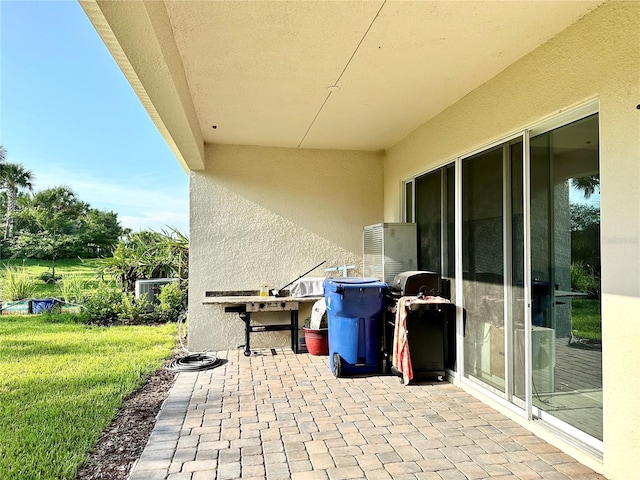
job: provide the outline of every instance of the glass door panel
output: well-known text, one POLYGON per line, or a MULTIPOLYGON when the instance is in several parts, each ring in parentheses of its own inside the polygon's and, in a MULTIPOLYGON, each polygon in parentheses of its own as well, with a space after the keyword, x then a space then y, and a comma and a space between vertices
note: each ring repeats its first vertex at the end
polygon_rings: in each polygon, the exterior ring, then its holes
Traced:
POLYGON ((419 177, 415 180, 416 186, 416 221, 419 233, 419 265, 421 270, 433 271, 442 274, 442 256, 441 252, 442 242, 442 173, 440 169, 436 171, 419 177))
POLYGON ((414 181, 407 181, 404 185, 404 222, 410 223, 414 223, 414 191, 413 193, 414 181))
POLYGON ((542 416, 549 414, 602 441, 602 373, 600 295, 600 218, 598 128, 598 115, 593 115, 584 119, 531 138, 531 168, 530 172, 531 200, 532 332, 533 405, 540 410, 542 416))
MULTIPOLYGON (((455 303, 455 167, 453 164, 421 176, 415 179, 415 193, 416 199, 415 212, 419 235, 419 269, 438 272, 443 279, 442 290, 442 295, 455 303)), ((453 370, 457 369, 456 360, 456 316, 454 310, 449 310, 445 320, 444 344, 445 354, 445 368, 453 370)))
POLYGON ((503 147, 501 146, 464 160, 462 167, 462 243, 463 301, 466 314, 464 333, 464 356, 465 376, 475 378, 503 392, 505 385, 504 283, 503 206, 503 147))

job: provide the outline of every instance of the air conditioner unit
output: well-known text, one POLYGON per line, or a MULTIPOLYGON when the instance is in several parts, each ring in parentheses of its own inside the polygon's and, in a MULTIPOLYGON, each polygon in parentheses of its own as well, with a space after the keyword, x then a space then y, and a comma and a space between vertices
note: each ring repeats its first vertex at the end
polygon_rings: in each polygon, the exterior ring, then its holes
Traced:
POLYGON ((164 285, 172 283, 179 283, 179 278, 155 278, 153 279, 137 280, 135 284, 135 296, 136 300, 143 296, 146 297, 150 305, 153 305, 158 303, 157 297, 160 292, 160 288, 164 285))
POLYGON ((396 275, 401 272, 417 270, 417 227, 415 223, 381 223, 364 227, 363 234, 363 272, 365 277, 374 277, 391 285, 396 275))

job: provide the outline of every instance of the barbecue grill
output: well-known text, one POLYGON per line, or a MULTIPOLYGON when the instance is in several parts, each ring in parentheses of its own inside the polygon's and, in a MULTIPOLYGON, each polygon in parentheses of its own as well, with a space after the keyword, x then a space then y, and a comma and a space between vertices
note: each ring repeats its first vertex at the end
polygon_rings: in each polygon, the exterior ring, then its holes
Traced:
POLYGON ((449 298, 449 291, 443 291, 443 284, 448 283, 443 281, 438 273, 429 271, 406 271, 396 275, 392 284, 390 293, 392 297, 397 298, 404 296, 416 296, 421 294, 425 296, 440 296, 444 298, 449 298))
POLYGON ((403 374, 392 364, 394 335, 396 327, 396 313, 400 297, 441 297, 432 303, 417 302, 410 305, 407 310, 406 325, 407 335, 414 377, 434 377, 443 378, 445 367, 450 368, 455 361, 454 305, 448 302, 450 295, 449 281, 441 278, 438 273, 429 271, 406 271, 396 275, 386 297, 386 308, 383 333, 384 352, 382 369, 384 373, 403 374))

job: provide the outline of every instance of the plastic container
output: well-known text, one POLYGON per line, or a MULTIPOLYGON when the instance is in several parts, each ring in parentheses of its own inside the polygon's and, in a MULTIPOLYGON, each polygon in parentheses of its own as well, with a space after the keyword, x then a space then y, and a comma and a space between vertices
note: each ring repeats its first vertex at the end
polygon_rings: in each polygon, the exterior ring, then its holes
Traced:
POLYGON ((80 313, 81 309, 80 305, 61 305, 61 313, 71 314, 80 313))
POLYGON ((352 277, 326 279, 323 283, 328 316, 329 338, 329 361, 331 370, 336 377, 352 373, 374 373, 379 371, 379 364, 381 321, 380 316, 384 309, 384 295, 388 285, 373 278, 352 277))
POLYGON ((56 300, 52 298, 47 298, 43 299, 32 299, 32 310, 34 314, 38 314, 46 312, 51 312, 56 302, 56 300))
POLYGON ((2 303, 2 315, 26 315, 32 313, 32 300, 22 300, 20 301, 7 301, 2 303))

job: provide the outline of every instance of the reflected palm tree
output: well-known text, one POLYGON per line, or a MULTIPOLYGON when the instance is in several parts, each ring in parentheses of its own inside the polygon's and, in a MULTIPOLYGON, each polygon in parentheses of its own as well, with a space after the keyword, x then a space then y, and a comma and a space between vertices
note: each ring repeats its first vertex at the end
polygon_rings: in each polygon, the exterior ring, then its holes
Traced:
POLYGON ((599 179, 599 175, 589 175, 581 177, 571 179, 571 186, 576 189, 580 190, 584 193, 585 199, 589 199, 594 193, 600 189, 599 179))

